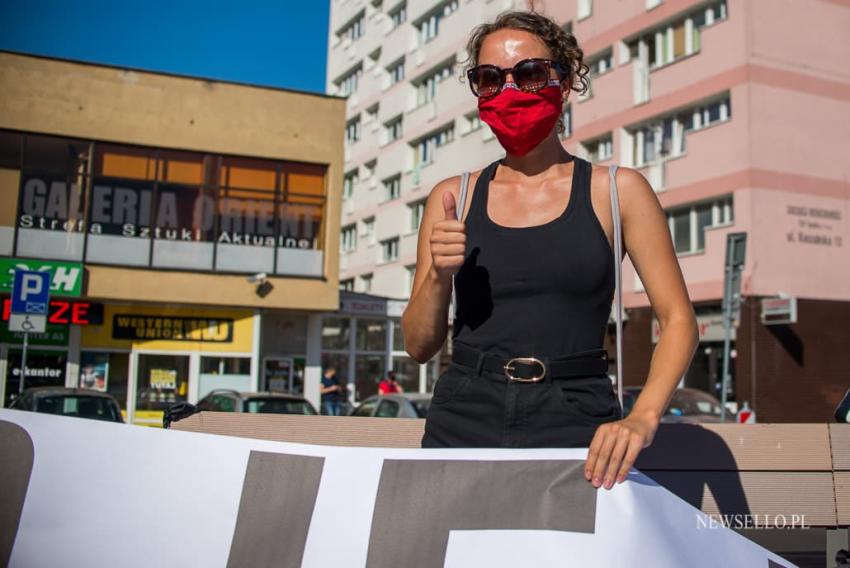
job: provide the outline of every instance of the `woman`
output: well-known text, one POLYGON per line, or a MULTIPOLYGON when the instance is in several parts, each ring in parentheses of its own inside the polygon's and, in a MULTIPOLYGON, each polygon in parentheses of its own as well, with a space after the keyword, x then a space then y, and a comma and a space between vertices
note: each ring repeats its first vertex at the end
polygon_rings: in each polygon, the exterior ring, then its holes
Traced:
POLYGON ((630 414, 624 419, 607 372, 607 354, 602 347, 614 293, 613 223, 607 169, 567 153, 555 127, 571 90, 585 89, 587 68, 575 39, 548 17, 532 12, 511 12, 475 29, 468 42, 470 88, 478 98, 480 119, 491 126, 507 155, 472 174, 460 221, 456 209, 461 177, 442 180, 429 194, 419 234, 417 264, 411 298, 401 320, 406 350, 422 364, 439 351, 447 333, 446 314, 454 281, 457 304, 454 320, 452 362, 437 382, 422 441, 422 447, 590 447, 584 473, 596 488, 623 481, 640 451, 651 443, 660 419, 679 380, 688 367, 698 341, 695 317, 672 245, 665 215, 651 187, 637 171, 623 167, 617 178, 624 244, 644 285, 662 329, 645 385, 630 414))

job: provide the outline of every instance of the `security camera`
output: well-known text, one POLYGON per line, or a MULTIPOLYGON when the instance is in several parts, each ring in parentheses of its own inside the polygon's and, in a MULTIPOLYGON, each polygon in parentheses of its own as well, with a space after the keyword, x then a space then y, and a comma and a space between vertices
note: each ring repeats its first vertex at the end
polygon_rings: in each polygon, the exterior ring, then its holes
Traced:
POLYGON ((265 282, 268 276, 266 272, 261 272, 248 276, 247 279, 248 282, 254 284, 261 284, 265 282))

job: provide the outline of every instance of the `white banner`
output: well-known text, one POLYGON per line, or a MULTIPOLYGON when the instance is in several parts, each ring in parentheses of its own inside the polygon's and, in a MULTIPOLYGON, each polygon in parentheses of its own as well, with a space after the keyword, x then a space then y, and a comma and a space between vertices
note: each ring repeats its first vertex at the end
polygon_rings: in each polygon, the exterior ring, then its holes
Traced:
POLYGON ((302 445, 146 428, 2 409, 0 413, 0 486, 3 490, 0 533, 10 542, 5 551, 0 536, 0 565, 9 557, 11 567, 215 566, 396 567, 400 566, 587 567, 593 566, 712 567, 791 567, 790 563, 719 524, 637 471, 611 490, 595 489, 582 477, 586 450, 564 449, 459 450, 355 448, 302 445))

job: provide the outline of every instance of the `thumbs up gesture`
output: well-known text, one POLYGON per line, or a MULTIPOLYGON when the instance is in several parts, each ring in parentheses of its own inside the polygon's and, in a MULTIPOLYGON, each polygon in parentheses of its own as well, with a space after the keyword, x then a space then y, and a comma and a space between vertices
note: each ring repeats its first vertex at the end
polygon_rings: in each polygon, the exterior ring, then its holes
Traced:
POLYGON ((465 260, 466 244, 465 224, 457 219, 457 210, 455 196, 447 190, 442 193, 442 201, 445 215, 443 219, 437 221, 433 224, 430 239, 430 248, 432 256, 432 268, 442 280, 449 280, 460 268, 465 260))

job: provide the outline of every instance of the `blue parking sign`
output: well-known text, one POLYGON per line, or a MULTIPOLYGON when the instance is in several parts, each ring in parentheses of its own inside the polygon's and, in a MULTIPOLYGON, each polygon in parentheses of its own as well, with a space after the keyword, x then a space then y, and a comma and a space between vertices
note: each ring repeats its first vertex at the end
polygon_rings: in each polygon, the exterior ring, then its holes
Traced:
POLYGON ((50 272, 15 270, 12 295, 11 314, 42 315, 47 315, 48 311, 50 282, 50 272))

